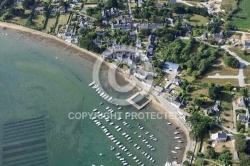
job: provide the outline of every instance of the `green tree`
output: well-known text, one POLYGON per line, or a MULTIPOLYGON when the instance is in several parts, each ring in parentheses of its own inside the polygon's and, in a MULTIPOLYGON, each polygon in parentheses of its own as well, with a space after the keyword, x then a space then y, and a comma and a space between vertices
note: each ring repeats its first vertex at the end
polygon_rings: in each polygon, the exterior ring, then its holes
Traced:
POLYGON ((214 159, 218 156, 217 155, 215 151, 214 148, 208 148, 205 153, 205 157, 210 159, 214 159))
POLYGON ((205 160, 201 158, 199 158, 194 162, 199 166, 204 166, 205 164, 205 160))
POLYGON ((245 151, 247 147, 246 140, 245 141, 245 136, 242 134, 239 134, 235 135, 235 148, 239 153, 244 152, 245 152, 245 151))
POLYGON ((228 149, 224 148, 223 149, 218 158, 218 159, 222 164, 229 165, 230 163, 230 159, 231 159, 230 155, 230 151, 228 149))
POLYGON ((185 160, 183 163, 183 166, 190 166, 190 165, 189 161, 185 160))
POLYGON ((118 7, 118 3, 117 0, 108 0, 107 3, 108 8, 114 7, 118 7))
POLYGON ((191 124, 192 128, 191 132, 190 133, 195 136, 199 139, 203 139, 206 133, 208 133, 208 129, 209 131, 214 125, 214 120, 206 116, 203 116, 196 112, 194 112, 191 116, 187 118, 187 121, 191 124))
POLYGON ((231 56, 227 56, 224 61, 226 65, 228 65, 230 67, 234 68, 238 68, 239 66, 239 60, 231 56))
POLYGON ((236 124, 236 128, 237 132, 239 132, 242 126, 240 121, 237 121, 236 124))
POLYGON ((241 156, 239 166, 249 166, 250 164, 250 156, 243 153, 241 156))
POLYGON ((24 0, 22 3, 23 8, 25 9, 29 9, 34 5, 35 1, 36 0, 24 0))

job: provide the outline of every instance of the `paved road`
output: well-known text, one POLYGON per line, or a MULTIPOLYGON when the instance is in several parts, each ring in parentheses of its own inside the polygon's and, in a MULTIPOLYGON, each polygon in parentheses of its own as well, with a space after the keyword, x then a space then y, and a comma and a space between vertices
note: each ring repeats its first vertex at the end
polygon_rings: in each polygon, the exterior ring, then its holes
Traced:
POLYGON ((189 6, 194 6, 194 5, 187 2, 183 0, 177 0, 178 3, 182 3, 189 6))
POLYGON ((230 31, 233 32, 237 33, 248 34, 249 36, 250 32, 238 31, 230 31))
POLYGON ((244 60, 235 53, 229 50, 227 45, 224 45, 220 47, 223 49, 231 55, 237 59, 242 63, 246 65, 250 65, 250 62, 244 60))
POLYGON ((225 50, 227 52, 234 57, 239 60, 240 65, 239 67, 239 71, 238 75, 231 75, 223 76, 219 74, 218 73, 213 76, 208 76, 208 78, 227 79, 238 79, 239 85, 241 87, 242 87, 246 86, 245 81, 244 73, 243 71, 245 66, 250 65, 250 62, 248 62, 244 60, 235 53, 229 50, 227 45, 223 45, 221 48, 225 50))

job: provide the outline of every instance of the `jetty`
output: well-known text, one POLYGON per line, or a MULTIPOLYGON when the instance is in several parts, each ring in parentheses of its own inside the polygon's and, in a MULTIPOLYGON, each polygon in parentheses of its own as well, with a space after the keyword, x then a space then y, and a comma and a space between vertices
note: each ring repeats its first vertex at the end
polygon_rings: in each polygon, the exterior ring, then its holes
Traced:
POLYGON ((151 102, 151 99, 146 98, 146 93, 145 95, 143 91, 139 92, 138 92, 133 95, 127 99, 128 102, 139 110, 140 110, 145 107, 145 106, 151 102), (142 101, 143 100, 145 101, 142 101))

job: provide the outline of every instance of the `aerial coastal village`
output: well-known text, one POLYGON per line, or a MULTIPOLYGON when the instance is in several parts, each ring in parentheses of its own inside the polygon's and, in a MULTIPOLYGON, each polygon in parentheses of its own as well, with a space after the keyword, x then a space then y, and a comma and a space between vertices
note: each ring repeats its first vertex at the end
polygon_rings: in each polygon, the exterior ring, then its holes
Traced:
POLYGON ((140 84, 141 89, 148 89, 162 105, 168 107, 177 115, 178 119, 188 134, 189 140, 185 152, 183 162, 176 164, 186 166, 192 165, 201 166, 223 165, 228 166, 250 166, 250 129, 249 125, 250 87, 250 0, 118 0, 0 0, 0 22, 6 22, 23 26, 40 31, 47 34, 53 35, 71 45, 75 45, 94 53, 107 62, 119 67, 128 81, 140 84))

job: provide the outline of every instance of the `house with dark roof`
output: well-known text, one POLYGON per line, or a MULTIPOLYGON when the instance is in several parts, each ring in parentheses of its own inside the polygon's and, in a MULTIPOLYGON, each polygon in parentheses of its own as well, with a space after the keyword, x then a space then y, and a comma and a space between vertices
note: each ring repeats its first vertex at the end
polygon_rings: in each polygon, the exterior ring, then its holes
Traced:
POLYGON ((168 69, 172 71, 177 72, 179 68, 179 64, 177 64, 170 62, 166 61, 164 64, 163 68, 168 69))
POLYGON ((245 40, 244 42, 244 46, 245 48, 249 48, 250 46, 250 41, 249 40, 245 40))
POLYGON ((211 140, 221 142, 226 142, 227 140, 227 134, 226 133, 221 131, 222 132, 218 132, 216 133, 211 135, 211 140))
POLYGON ((249 118, 247 116, 243 115, 237 115, 237 121, 245 122, 245 123, 249 121, 249 118))
POLYGON ((175 4, 173 3, 177 3, 177 1, 175 0, 168 0, 168 3, 175 4))
POLYGON ((213 34, 213 38, 216 40, 222 40, 224 37, 224 32, 222 31, 219 33, 215 33, 213 34))
POLYGON ((138 25, 138 29, 155 29, 162 28, 164 25, 160 23, 143 23, 138 25))
POLYGON ((173 100, 171 101, 171 105, 172 105, 177 108, 180 108, 182 102, 180 97, 179 96, 177 97, 173 100))
POLYGON ((205 112, 208 116, 212 116, 216 115, 216 111, 212 108, 208 108, 210 109, 205 110, 205 112))
POLYGON ((129 31, 127 30, 132 30, 133 26, 134 25, 129 23, 127 24, 115 24, 111 23, 111 29, 114 29, 112 30, 117 29, 124 30, 129 31))

